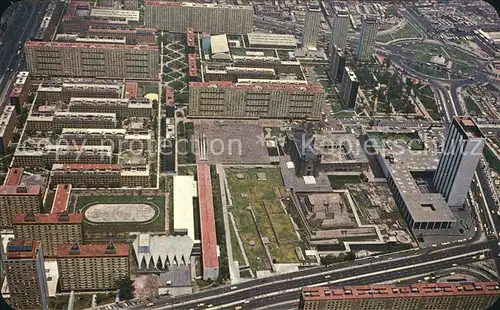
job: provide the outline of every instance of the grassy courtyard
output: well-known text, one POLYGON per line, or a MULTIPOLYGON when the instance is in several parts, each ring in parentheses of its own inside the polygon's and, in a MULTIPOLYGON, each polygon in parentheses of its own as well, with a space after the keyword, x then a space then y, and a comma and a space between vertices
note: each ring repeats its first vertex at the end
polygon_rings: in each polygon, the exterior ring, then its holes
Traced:
POLYGON ((141 232, 152 231, 164 231, 165 223, 165 212, 164 208, 165 204, 165 196, 147 196, 133 195, 127 196, 78 196, 77 199, 75 209, 84 213, 87 208, 97 204, 123 204, 142 203, 150 205, 155 209, 155 215, 156 219, 153 222, 145 224, 139 222, 135 223, 112 222, 108 222, 100 224, 91 224, 85 221, 84 222, 84 228, 86 232, 95 233, 118 233, 133 232, 137 231, 141 232))
POLYGON ((258 226, 263 236, 269 239, 269 248, 272 256, 276 263, 293 263, 298 262, 294 250, 296 244, 286 245, 279 245, 277 237, 282 241, 297 241, 290 219, 284 212, 279 199, 287 199, 286 192, 282 186, 281 174, 277 168, 263 168, 243 169, 231 168, 226 170, 231 194, 233 202, 233 206, 231 210, 235 218, 251 267, 258 270, 268 268, 265 257, 265 251, 260 241, 258 232, 256 227, 247 208, 250 205, 255 214, 258 226), (265 179, 259 180, 256 173, 264 173, 265 179), (249 245, 249 241, 256 241, 254 246, 249 245))

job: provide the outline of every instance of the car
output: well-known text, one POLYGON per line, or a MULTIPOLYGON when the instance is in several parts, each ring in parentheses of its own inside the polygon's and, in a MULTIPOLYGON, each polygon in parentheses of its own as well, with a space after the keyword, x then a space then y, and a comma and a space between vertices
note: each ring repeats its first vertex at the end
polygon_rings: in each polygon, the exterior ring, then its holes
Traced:
POLYGON ((213 304, 210 304, 206 307, 209 308, 213 307, 213 304))
POLYGON ((149 303, 145 306, 150 307, 154 306, 154 303, 151 302, 149 303))
POLYGON ((451 267, 457 267, 459 266, 455 263, 451 265, 453 266, 451 267))
POLYGON ((198 307, 202 307, 206 304, 203 303, 200 303, 196 306, 198 307))
POLYGON ((244 304, 248 304, 249 302, 250 301, 246 300, 245 299, 244 304))
POLYGON ((323 278, 327 279, 331 277, 330 275, 327 275, 323 278))
POLYGON ((433 244, 432 247, 437 247, 437 245, 435 244, 433 244))
POLYGON ((233 309, 237 310, 242 309, 242 307, 240 306, 238 306, 233 309))
POLYGON ((237 286, 231 286, 230 289, 233 290, 237 289, 237 286))

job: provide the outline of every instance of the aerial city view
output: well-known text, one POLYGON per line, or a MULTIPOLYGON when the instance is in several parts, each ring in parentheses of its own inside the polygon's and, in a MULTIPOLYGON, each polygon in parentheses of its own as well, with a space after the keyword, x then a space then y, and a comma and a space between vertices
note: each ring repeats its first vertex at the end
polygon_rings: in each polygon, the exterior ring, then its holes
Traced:
POLYGON ((500 310, 500 16, 491 5, 481 0, 363 1, 303 0, 27 0, 11 3, 0 19, 0 285, 3 301, 14 309, 153 309, 446 310, 500 310))

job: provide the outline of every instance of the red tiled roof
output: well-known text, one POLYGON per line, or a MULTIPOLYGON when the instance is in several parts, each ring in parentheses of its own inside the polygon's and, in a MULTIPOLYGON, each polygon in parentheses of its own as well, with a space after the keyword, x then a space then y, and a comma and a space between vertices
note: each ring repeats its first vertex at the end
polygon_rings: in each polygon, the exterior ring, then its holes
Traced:
POLYGON ((7 176, 5 180, 4 185, 19 185, 20 182, 23 174, 23 168, 10 168, 8 172, 7 176))
POLYGON ((190 47, 195 47, 195 40, 193 28, 188 28, 186 33, 187 37, 187 46, 190 47))
POLYGON ((68 206, 72 188, 71 184, 58 184, 56 190, 51 211, 51 213, 58 213, 62 212, 66 210, 68 206))
POLYGON ((83 219, 83 213, 68 213, 68 221, 59 221, 60 213, 53 213, 49 214, 35 213, 35 220, 33 221, 26 220, 26 214, 16 214, 12 216, 12 221, 13 225, 20 225, 25 224, 29 225, 38 224, 69 224, 82 223, 83 219))
POLYGON ((166 100, 165 104, 168 106, 170 106, 174 105, 174 92, 172 88, 168 87, 166 87, 166 100))
POLYGON ((125 90, 127 98, 137 98, 138 90, 138 83, 134 82, 126 82, 125 85, 125 90))
POLYGON ((488 295, 500 295, 500 287, 498 282, 471 282, 465 283, 461 283, 418 283, 407 286, 379 285, 354 286, 336 287, 305 287, 302 292, 303 300, 327 300, 350 299, 394 298, 411 298, 429 296, 477 295, 485 294, 488 295))
POLYGON ((64 245, 60 246, 57 251, 57 257, 60 258, 83 257, 121 257, 129 255, 129 245, 127 244, 113 243, 117 253, 109 254, 105 253, 107 246, 106 244, 83 244, 79 245, 80 253, 78 254, 70 254, 70 250, 73 246, 72 244, 64 245))
POLYGON ((37 251, 41 244, 38 242, 33 240, 15 239, 8 243, 7 248, 7 259, 35 259, 37 255, 37 251), (13 250, 17 248, 19 250, 13 250))
POLYGON ((72 20, 75 13, 78 8, 90 9, 90 4, 89 2, 81 1, 71 1, 69 4, 69 6, 66 13, 63 18, 63 20, 72 20))
POLYGON ((188 54, 188 67, 189 75, 190 77, 197 76, 197 69, 196 54, 188 54))
POLYGON ((202 243, 202 258, 203 268, 218 268, 219 266, 217 251, 217 246, 216 233, 212 195, 212 188, 210 174, 210 168, 208 164, 197 164, 198 193, 200 214, 201 241, 202 243))

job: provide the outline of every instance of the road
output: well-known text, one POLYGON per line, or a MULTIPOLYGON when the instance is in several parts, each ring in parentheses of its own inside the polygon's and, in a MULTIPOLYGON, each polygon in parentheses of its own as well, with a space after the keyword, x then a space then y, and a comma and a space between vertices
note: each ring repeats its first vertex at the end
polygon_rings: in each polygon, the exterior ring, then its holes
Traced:
MULTIPOLYGON (((279 291, 307 286, 325 282, 325 276, 329 275, 332 279, 340 279, 352 277, 361 277, 366 274, 402 267, 407 268, 406 275, 413 271, 422 273, 422 267, 412 267, 416 264, 443 260, 443 258, 450 257, 476 251, 493 251, 495 256, 498 251, 496 240, 484 242, 472 243, 479 237, 479 233, 475 238, 467 243, 459 243, 452 247, 441 247, 422 249, 416 251, 412 250, 352 261, 335 264, 330 267, 316 267, 297 272, 261 279, 251 280, 237 285, 237 289, 233 290, 228 286, 221 287, 184 296, 173 297, 169 296, 160 297, 151 301, 157 306, 177 304, 169 307, 173 309, 191 309, 201 302, 206 304, 219 305, 247 299, 279 291)), ((450 261, 445 264, 449 267, 454 263, 463 263, 459 258, 455 261, 450 261)), ((373 283, 382 282, 377 277, 373 283)), ((432 263, 433 267, 440 266, 436 263, 432 263)), ((372 281, 370 277, 363 282, 372 281)))
POLYGON ((23 58, 22 47, 25 41, 30 39, 38 28, 46 2, 42 1, 37 3, 24 1, 13 4, 18 7, 14 12, 13 22, 7 26, 7 28, 1 39, 4 44, 0 47, 2 50, 2 56, 0 59, 0 72, 4 72, 0 79, 0 88, 2 91, 0 94, 0 107, 2 109, 10 93, 10 88, 17 71, 24 69, 24 62, 23 58), (18 54, 18 50, 22 51, 18 54))

